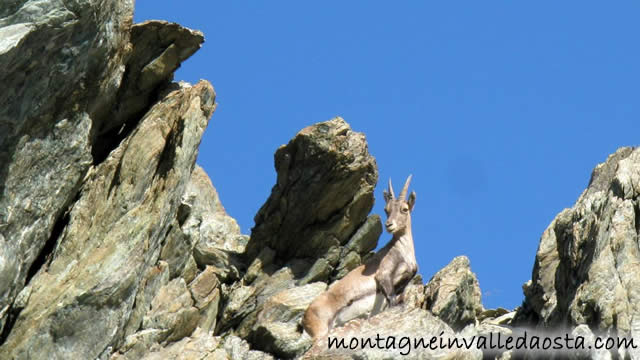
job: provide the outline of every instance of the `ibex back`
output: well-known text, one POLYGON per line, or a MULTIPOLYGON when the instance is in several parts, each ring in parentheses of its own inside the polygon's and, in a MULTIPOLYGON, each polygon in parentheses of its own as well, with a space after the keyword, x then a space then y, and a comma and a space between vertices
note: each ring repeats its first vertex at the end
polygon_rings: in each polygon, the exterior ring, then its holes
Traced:
POLYGON ((364 264, 354 269, 343 278, 331 285, 327 291, 317 297, 305 312, 302 322, 304 329, 315 339, 325 336, 334 325, 339 325, 356 317, 381 311, 385 305, 393 305, 397 304, 396 297, 413 277, 417 270, 417 266, 411 229, 411 213, 415 204, 416 194, 412 192, 407 201, 405 199, 411 179, 409 175, 399 197, 395 197, 390 179, 388 191, 384 191, 386 220, 385 227, 388 232, 392 234, 392 240, 364 264))

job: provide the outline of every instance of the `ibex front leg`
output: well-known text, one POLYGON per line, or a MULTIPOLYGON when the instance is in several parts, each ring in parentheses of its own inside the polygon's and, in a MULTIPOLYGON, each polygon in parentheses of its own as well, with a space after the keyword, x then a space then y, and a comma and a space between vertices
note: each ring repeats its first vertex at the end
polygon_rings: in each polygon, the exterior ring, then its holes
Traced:
POLYGON ((385 297, 389 306, 395 306, 395 297, 394 288, 392 280, 392 274, 376 274, 375 278, 377 287, 382 293, 385 297))
POLYGON ((403 261, 399 263, 395 263, 395 268, 387 272, 380 271, 375 277, 378 288, 386 298, 390 306, 394 306, 398 304, 397 290, 404 289, 407 284, 413 277, 417 271, 416 267, 412 267, 403 261))

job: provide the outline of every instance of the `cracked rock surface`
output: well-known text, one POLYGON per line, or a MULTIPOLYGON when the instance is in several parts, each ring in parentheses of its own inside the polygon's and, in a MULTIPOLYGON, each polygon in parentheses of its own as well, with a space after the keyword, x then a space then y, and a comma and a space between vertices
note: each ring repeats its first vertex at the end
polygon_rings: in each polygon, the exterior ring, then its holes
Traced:
POLYGON ((273 248, 278 258, 285 259, 296 257, 315 257, 319 254, 325 254, 345 243, 367 216, 374 204, 373 192, 378 176, 375 160, 369 153, 364 135, 353 131, 342 118, 335 119, 304 128, 287 144, 279 148, 275 155, 275 165, 278 176, 269 198, 256 215, 255 223, 247 249, 249 258, 257 256, 263 246, 273 248))
POLYGON ((210 84, 203 82, 191 87, 185 87, 171 92, 150 110, 139 126, 109 157, 106 161, 90 170, 69 216, 69 223, 65 228, 52 255, 50 264, 39 271, 29 284, 32 289, 30 299, 20 313, 13 328, 0 352, 1 358, 44 358, 45 354, 51 358, 64 358, 67 353, 82 355, 86 358, 96 358, 122 340, 122 331, 130 315, 143 270, 157 263, 163 240, 174 216, 194 163, 200 139, 214 106, 214 94, 210 84))
POLYGON ((0 328, 4 327, 12 311, 11 304, 42 261, 39 257, 51 237, 57 236, 56 224, 62 221, 92 163, 92 149, 91 128, 101 121, 101 108, 113 104, 124 74, 124 63, 129 55, 129 30, 132 20, 133 1, 98 1, 83 0, 72 2, 55 1, 23 0, 0 3, 0 81, 3 89, 0 93, 0 328))
MULTIPOLYGON (((525 300, 517 318, 520 322, 547 327, 588 325, 594 333, 630 335, 637 339, 640 333, 640 250, 638 245, 640 225, 640 149, 622 148, 594 169, 589 185, 572 208, 563 210, 543 233, 536 255, 532 279, 524 286, 525 300)), ((632 352, 631 359, 640 358, 640 353, 632 352)))

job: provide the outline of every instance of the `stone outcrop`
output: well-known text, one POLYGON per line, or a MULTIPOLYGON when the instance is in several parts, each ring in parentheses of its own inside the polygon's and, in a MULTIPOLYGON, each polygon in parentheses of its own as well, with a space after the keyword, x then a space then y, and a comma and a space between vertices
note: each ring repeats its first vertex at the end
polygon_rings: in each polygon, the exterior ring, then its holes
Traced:
POLYGON ((316 258, 320 255, 328 254, 333 265, 338 261, 339 247, 347 242, 368 215, 374 203, 373 192, 378 177, 375 159, 369 154, 364 135, 353 131, 342 118, 335 119, 304 128, 286 145, 279 148, 275 155, 275 166, 278 176, 270 197, 258 212, 247 249, 249 259, 254 259, 265 245, 276 251, 276 257, 285 260, 293 258, 316 258))
MULTIPOLYGON (((158 342, 180 340, 198 326, 213 328, 219 301, 219 280, 205 264, 199 269, 193 257, 192 233, 179 227, 192 216, 191 203, 182 197, 203 181, 203 173, 192 175, 200 139, 215 108, 215 92, 206 80, 195 85, 170 83, 173 71, 203 43, 202 34, 165 22, 153 22, 132 26, 132 1, 81 1, 76 3, 25 1, 0 5, 0 77, 7 90, 0 94, 0 204, 0 328, 0 358, 107 358, 125 343, 125 336, 158 342), (172 250, 183 250, 184 257, 176 257, 172 250), (171 303, 176 295, 181 300, 178 307, 171 303)), ((212 216, 227 225, 233 223, 216 211, 212 216)))
POLYGON ((326 284, 322 282, 315 283, 284 290, 269 298, 264 304, 258 315, 250 337, 251 343, 256 347, 273 354, 279 358, 291 358, 301 355, 311 344, 311 340, 307 335, 300 332, 299 325, 304 312, 314 298, 326 290, 326 284))
POLYGON ((125 328, 125 338, 123 344, 114 349, 111 359, 155 359, 174 358, 195 359, 211 357, 224 359, 233 356, 250 356, 257 359, 270 357, 266 354, 249 350, 248 342, 228 334, 224 339, 213 335, 220 313, 224 283, 228 272, 211 265, 200 266, 194 261, 195 246, 201 241, 210 241, 212 246, 224 250, 242 252, 244 240, 235 221, 227 215, 209 178, 201 167, 196 166, 192 172, 161 251, 157 265, 149 268, 140 285, 132 314, 125 328))
POLYGON ((130 51, 126 62, 124 74, 114 102, 100 110, 106 114, 100 122, 94 124, 92 131, 95 140, 92 145, 92 153, 94 162, 101 162, 108 154, 131 130, 154 102, 160 91, 168 86, 173 79, 173 73, 179 67, 181 62, 188 58, 199 49, 204 40, 204 36, 201 32, 185 28, 177 24, 163 21, 148 21, 143 23, 130 26, 130 43, 126 45, 130 51))
POLYGON ((96 358, 120 341, 126 321, 129 317, 141 276, 145 269, 155 264, 159 257, 162 243, 177 210, 180 199, 191 173, 201 136, 214 107, 214 94, 210 84, 203 82, 193 86, 185 86, 168 94, 150 110, 132 134, 102 163, 89 171, 63 231, 47 266, 40 269, 29 284, 31 294, 26 306, 20 313, 0 353, 11 351, 5 357, 19 356, 43 358, 45 353, 54 358, 63 358, 66 353, 83 354, 87 358, 96 358))
POLYGON ((92 143, 91 130, 102 121, 102 110, 113 105, 125 71, 124 64, 130 52, 129 41, 133 1, 94 1, 82 0, 67 4, 60 1, 31 1, 3 2, 0 7, 0 81, 3 89, 0 93, 0 328, 6 325, 13 301, 43 260, 38 258, 59 234, 66 214, 92 164, 92 143))
POLYGON ((455 258, 445 267, 436 273, 424 288, 424 308, 430 311, 455 329, 459 330, 470 324, 474 324, 478 316, 484 309, 481 300, 481 292, 478 281, 475 275, 471 270, 469 260, 466 256, 460 256, 455 258))
MULTIPOLYGON (((572 208, 562 211, 543 233, 536 255, 532 278, 524 287, 526 298, 517 318, 520 323, 548 327, 588 325, 594 333, 630 335, 637 339, 640 335, 640 279, 637 275, 640 271, 640 254, 638 243, 640 204, 640 149, 622 148, 593 170, 589 185, 572 208)), ((640 358, 636 353, 631 358, 640 358)))
POLYGON ((216 333, 225 333, 230 331, 249 342, 255 348, 288 358, 300 355, 311 345, 311 339, 303 333, 299 324, 304 311, 311 301, 327 287, 326 283, 343 275, 350 269, 361 264, 363 259, 376 247, 382 228, 379 216, 367 216, 373 205, 373 192, 378 176, 374 158, 370 155, 364 135, 353 131, 343 119, 337 118, 304 128, 287 144, 276 150, 275 161, 278 179, 269 198, 256 216, 256 223, 244 255, 249 266, 240 281, 223 289, 224 302, 216 333))

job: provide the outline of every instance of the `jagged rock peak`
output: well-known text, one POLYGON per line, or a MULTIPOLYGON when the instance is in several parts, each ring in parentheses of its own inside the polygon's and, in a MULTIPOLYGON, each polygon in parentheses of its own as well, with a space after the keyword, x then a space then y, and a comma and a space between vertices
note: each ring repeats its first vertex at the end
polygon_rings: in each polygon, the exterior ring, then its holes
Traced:
POLYGON ((183 27, 178 24, 155 20, 132 25, 130 32, 130 54, 125 65, 126 69, 115 103, 104 111, 107 115, 97 121, 93 131, 95 139, 92 151, 94 162, 100 162, 127 134, 142 116, 156 100, 162 89, 166 88, 173 79, 173 75, 183 61, 195 53, 201 46, 205 39, 201 32, 183 27))
POLYGON ((595 332, 605 332, 631 335, 636 339, 640 334, 640 287, 640 252, 638 243, 640 226, 640 148, 621 148, 594 169, 589 185, 572 208, 563 210, 551 223, 542 235, 535 259, 532 279, 524 285, 525 301, 516 319, 520 323, 550 327, 586 324, 595 332))
POLYGON ((114 103, 125 72, 124 64, 130 53, 129 41, 133 7, 133 1, 94 1, 82 0, 70 2, 56 1, 21 0, 0 2, 0 81, 3 89, 0 93, 0 328, 6 327, 8 316, 15 320, 16 311, 10 308, 16 296, 45 260, 43 255, 50 252, 65 222, 65 217, 92 163, 92 143, 91 132, 103 111, 114 103))
POLYGON ((269 198, 255 217, 255 223, 247 249, 249 259, 255 258, 265 245, 275 250, 278 258, 286 260, 296 257, 309 257, 316 258, 346 243, 355 230, 364 222, 374 203, 373 191, 378 177, 375 159, 369 154, 365 136, 352 130, 344 120, 340 117, 302 129, 288 144, 279 148, 275 155, 275 167, 278 174, 276 183, 269 198))
MULTIPOLYGON (((164 22, 151 22, 132 26, 133 1, 56 1, 22 0, 0 3, 0 78, 4 91, 0 93, 0 323, 0 358, 107 358, 143 320, 142 304, 160 304, 156 293, 180 292, 187 281, 198 276, 195 261, 166 261, 158 257, 170 234, 176 234, 177 210, 191 176, 201 136, 215 108, 215 92, 206 80, 195 85, 170 83, 175 69, 202 44, 203 34, 164 22), (168 280, 178 277, 169 289, 168 280), (141 295, 140 288, 150 291, 141 295), (134 311, 134 301, 140 306, 134 311)), ((193 314, 209 314, 213 297, 205 293, 217 283, 209 276, 201 276, 189 290, 202 296, 180 318, 189 320, 184 328, 153 329, 162 332, 158 338, 175 339, 188 335, 189 326, 212 326, 210 321, 200 322, 193 314)), ((146 324, 171 324, 175 314, 157 312, 146 324)), ((175 245, 182 237, 174 236, 175 245)))

